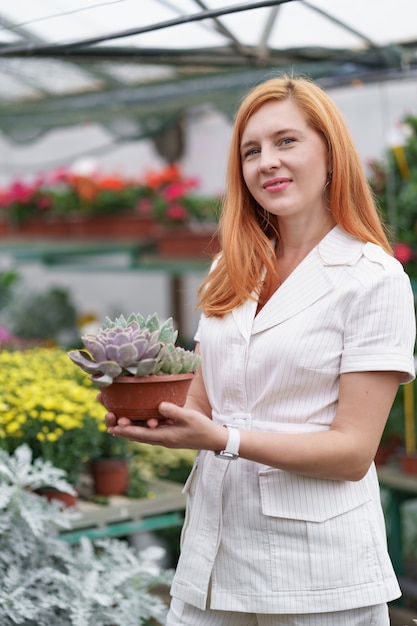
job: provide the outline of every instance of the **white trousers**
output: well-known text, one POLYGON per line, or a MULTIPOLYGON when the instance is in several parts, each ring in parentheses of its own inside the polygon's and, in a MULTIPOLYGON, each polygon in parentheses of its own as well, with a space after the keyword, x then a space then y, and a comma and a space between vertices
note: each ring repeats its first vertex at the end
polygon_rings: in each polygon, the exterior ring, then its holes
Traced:
POLYGON ((200 610, 173 597, 165 626, 389 626, 390 622, 387 604, 385 604, 342 611, 323 613, 293 615, 257 614, 212 610, 200 610))

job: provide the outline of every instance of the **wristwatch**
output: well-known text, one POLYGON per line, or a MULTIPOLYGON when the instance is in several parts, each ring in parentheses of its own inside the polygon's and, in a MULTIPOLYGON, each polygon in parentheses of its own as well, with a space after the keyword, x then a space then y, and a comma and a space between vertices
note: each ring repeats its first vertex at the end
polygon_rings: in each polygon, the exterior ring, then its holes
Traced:
POLYGON ((227 444, 225 449, 221 451, 215 452, 215 456, 227 460, 234 460, 238 459, 239 455, 240 438, 240 434, 239 430, 235 427, 228 425, 223 426, 228 429, 228 439, 227 444))

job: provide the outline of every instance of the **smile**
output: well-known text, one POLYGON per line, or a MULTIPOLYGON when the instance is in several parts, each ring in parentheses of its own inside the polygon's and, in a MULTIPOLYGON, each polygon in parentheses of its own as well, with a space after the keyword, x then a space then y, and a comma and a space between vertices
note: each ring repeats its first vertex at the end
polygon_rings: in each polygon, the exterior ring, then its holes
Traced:
POLYGON ((272 179, 267 181, 262 185, 265 190, 270 191, 278 190, 282 190, 288 187, 288 186, 291 182, 291 179, 287 178, 278 178, 276 179, 272 179))

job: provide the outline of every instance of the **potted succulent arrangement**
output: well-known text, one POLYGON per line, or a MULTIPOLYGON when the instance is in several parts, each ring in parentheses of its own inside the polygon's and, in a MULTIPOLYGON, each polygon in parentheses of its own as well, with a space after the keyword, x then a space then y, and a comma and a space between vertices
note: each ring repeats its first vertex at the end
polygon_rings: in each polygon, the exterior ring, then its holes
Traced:
POLYGON ((116 415, 127 417, 136 422, 159 417, 158 406, 164 400, 183 406, 191 382, 200 363, 199 355, 176 344, 178 331, 174 330, 172 317, 161 324, 156 313, 145 319, 141 314, 132 313, 127 319, 122 315, 114 320, 107 317, 96 334, 87 334, 81 337, 85 349, 70 350, 68 354, 71 360, 89 375, 91 380, 101 389, 103 404, 116 415))

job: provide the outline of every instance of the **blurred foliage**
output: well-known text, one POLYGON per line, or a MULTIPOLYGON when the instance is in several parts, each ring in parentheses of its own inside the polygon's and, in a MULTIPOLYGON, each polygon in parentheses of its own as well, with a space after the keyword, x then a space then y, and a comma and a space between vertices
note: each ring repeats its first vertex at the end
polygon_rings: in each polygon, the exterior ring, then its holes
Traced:
POLYGON ((11 270, 7 270, 0 273, 0 310, 4 308, 9 303, 14 287, 19 279, 17 272, 11 270))
MULTIPOLYGON (((25 350, 10 350, 4 349, 0 351, 0 448, 11 454, 22 444, 26 444, 30 447, 34 459, 40 458, 50 461, 55 467, 65 470, 71 483, 76 485, 84 463, 99 455, 104 429, 104 407, 96 401, 97 390, 85 374, 73 365, 64 350, 58 347, 33 347, 25 350)), ((112 438, 105 432, 108 439, 112 438)))
POLYGON ((369 161, 370 172, 369 181, 384 219, 390 230, 394 244, 406 244, 394 250, 397 257, 404 265, 410 276, 417 277, 417 117, 407 115, 402 121, 402 130, 405 138, 403 145, 396 145, 388 148, 383 159, 369 161))
MULTIPOLYGON (((57 286, 52 286, 42 291, 31 290, 16 271, 7 271, 0 274, 0 325, 14 336, 16 345, 21 348, 22 342, 32 342, 53 344, 65 347, 78 347, 80 343, 77 310, 68 289, 57 286)), ((11 343, 2 340, 0 336, 0 343, 11 343)))

